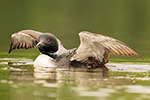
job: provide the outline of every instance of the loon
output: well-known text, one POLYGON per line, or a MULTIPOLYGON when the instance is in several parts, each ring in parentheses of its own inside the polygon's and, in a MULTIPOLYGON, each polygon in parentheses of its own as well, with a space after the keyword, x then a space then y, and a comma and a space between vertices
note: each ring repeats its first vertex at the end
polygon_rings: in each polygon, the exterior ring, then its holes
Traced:
POLYGON ((40 52, 40 55, 35 59, 34 63, 34 67, 72 67, 70 66, 77 67, 97 68, 108 68, 104 65, 109 61, 110 54, 126 56, 138 56, 144 60, 142 56, 136 51, 124 43, 120 41, 110 37, 98 34, 95 34, 87 31, 83 31, 79 33, 80 41, 80 45, 76 48, 71 49, 69 50, 65 49, 59 39, 52 34, 50 33, 44 33, 32 30, 23 30, 13 34, 11 36, 12 39, 9 51, 8 53, 10 54, 12 50, 17 49, 25 48, 26 49, 33 48, 37 46, 40 52))

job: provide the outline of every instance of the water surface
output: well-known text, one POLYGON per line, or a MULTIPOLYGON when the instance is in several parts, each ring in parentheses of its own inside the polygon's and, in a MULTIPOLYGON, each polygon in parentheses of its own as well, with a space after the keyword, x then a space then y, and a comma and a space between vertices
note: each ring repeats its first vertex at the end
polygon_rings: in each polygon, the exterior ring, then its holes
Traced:
POLYGON ((3 100, 9 99, 16 100, 25 100, 30 98, 32 100, 36 99, 39 100, 47 100, 51 99, 72 100, 89 100, 93 99, 96 100, 120 100, 122 99, 127 100, 125 99, 139 100, 146 100, 150 99, 150 64, 146 63, 139 63, 133 64, 135 63, 111 63, 107 64, 109 71, 108 71, 101 69, 93 69, 89 71, 90 70, 84 69, 79 69, 74 68, 70 69, 62 68, 53 69, 47 68, 41 68, 43 69, 35 68, 33 66, 33 61, 30 59, 26 59, 1 58, 0 61, 0 84, 1 93, 0 93, 3 100))

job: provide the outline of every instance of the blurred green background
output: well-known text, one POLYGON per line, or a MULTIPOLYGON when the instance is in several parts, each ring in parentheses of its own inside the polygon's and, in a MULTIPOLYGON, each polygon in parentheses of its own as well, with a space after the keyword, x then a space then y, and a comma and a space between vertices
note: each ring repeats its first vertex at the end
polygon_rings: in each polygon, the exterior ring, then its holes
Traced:
MULTIPOLYGON (((0 0, 0 49, 1 55, 0 57, 4 57, 8 50, 11 40, 11 34, 20 31, 20 30, 31 29, 43 32, 50 32, 60 39, 66 48, 70 49, 79 46, 79 40, 78 33, 81 31, 88 31, 101 34, 110 36, 126 43, 132 47, 136 50, 145 58, 149 58, 150 52, 150 22, 150 0, 0 0)), ((37 49, 27 50, 19 50, 13 51, 14 53, 23 51, 29 53, 33 53, 34 56, 37 55, 38 51, 37 49)))

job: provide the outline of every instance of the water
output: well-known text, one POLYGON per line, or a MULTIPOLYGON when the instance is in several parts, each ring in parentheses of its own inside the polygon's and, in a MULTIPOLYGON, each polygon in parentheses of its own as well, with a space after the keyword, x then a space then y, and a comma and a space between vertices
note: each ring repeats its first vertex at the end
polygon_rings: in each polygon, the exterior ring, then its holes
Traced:
POLYGON ((17 0, 13 1, 7 0, 0 0, 0 47, 0 100, 70 100, 117 100, 150 100, 150 62, 150 45, 149 47, 150 40, 150 13, 149 0, 93 0, 95 1, 87 0, 62 0, 64 1, 56 0, 47 0, 43 1, 39 0, 17 0), (47 68, 37 69, 33 67, 33 62, 39 54, 39 52, 37 48, 26 50, 15 50, 9 55, 6 53, 8 52, 11 40, 11 34, 24 29, 31 29, 43 32, 51 32, 62 41, 63 45, 67 48, 73 48, 79 46, 79 40, 78 33, 81 31, 88 31, 105 35, 111 36, 122 41, 126 43, 139 52, 143 57, 145 61, 142 60, 138 57, 127 57, 117 56, 111 55, 110 61, 107 65, 109 71, 105 71, 101 69, 98 69, 90 71, 85 69, 70 69, 72 70, 64 69, 49 69, 47 68))
POLYGON ((79 69, 74 68, 70 69, 59 68, 54 70, 55 69, 45 68, 40 69, 32 67, 33 61, 30 59, 20 59, 22 58, 17 59, 3 58, 4 59, 0 59, 1 61, 0 76, 0 86, 1 92, 0 92, 2 100, 6 100, 10 99, 15 100, 27 100, 25 99, 34 100, 47 100, 51 99, 68 100, 85 100, 89 99, 100 100, 125 100, 129 99, 136 100, 146 100, 150 99, 150 85, 150 64, 146 63, 145 64, 137 63, 136 64, 130 63, 112 63, 106 64, 110 71, 106 71, 102 69, 95 69, 88 71, 90 70, 84 69, 79 69))

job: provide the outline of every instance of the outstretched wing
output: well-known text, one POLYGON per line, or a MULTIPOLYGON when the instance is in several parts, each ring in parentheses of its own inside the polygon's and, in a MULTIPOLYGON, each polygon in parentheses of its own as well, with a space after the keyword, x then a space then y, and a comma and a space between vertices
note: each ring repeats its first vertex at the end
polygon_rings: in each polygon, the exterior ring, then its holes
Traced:
POLYGON ((141 57, 143 59, 141 55, 133 49, 124 43, 120 41, 107 36, 104 36, 99 34, 95 34, 88 32, 84 31, 79 33, 80 39, 80 44, 77 50, 75 55, 71 58, 71 62, 73 60, 81 61, 85 61, 89 58, 87 57, 94 57, 97 61, 101 62, 103 61, 107 62, 111 53, 117 55, 129 56, 133 56, 133 55, 141 57))
POLYGON ((13 50, 17 48, 17 49, 24 48, 26 49, 35 47, 39 36, 42 34, 44 33, 42 33, 37 31, 31 30, 23 30, 17 33, 12 34, 11 39, 12 37, 12 39, 9 51, 8 53, 9 53, 13 50))

